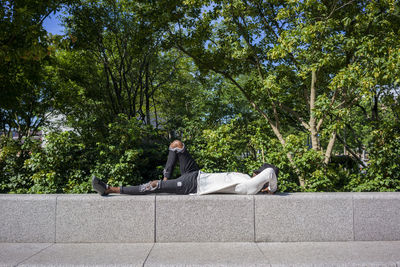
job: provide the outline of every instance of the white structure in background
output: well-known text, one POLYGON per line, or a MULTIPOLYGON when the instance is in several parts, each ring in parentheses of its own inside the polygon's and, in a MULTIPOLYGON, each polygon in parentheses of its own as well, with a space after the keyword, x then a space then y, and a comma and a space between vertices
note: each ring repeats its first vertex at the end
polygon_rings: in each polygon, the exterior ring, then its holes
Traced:
POLYGON ((42 145, 43 147, 46 143, 46 135, 47 135, 52 132, 61 132, 74 131, 74 129, 68 126, 67 125, 67 120, 65 115, 60 113, 52 112, 54 113, 50 113, 46 114, 47 120, 47 121, 46 125, 42 127, 42 145))

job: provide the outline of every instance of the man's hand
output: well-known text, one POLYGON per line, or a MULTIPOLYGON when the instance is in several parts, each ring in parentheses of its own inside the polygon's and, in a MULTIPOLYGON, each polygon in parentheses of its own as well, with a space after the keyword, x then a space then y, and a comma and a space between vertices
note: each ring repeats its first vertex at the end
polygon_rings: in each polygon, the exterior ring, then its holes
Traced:
POLYGON ((164 181, 168 180, 168 178, 164 177, 163 180, 164 181))
POLYGON ((266 188, 261 190, 261 192, 270 194, 274 194, 274 192, 272 192, 267 188, 269 187, 266 188))

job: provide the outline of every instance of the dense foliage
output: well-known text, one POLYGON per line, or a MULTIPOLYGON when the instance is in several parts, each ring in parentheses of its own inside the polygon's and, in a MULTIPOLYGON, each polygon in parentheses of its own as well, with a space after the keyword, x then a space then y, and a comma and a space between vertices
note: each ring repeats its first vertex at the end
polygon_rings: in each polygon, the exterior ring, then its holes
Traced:
POLYGON ((2 2, 0 70, 0 193, 91 193, 90 179, 93 174, 115 185, 136 184, 161 177, 169 143, 176 138, 183 140, 204 172, 238 171, 249 173, 267 161, 280 168, 279 191, 400 191, 400 78, 400 6, 393 0, 337 0, 333 1, 315 0, 300 1, 254 0, 178 1, 170 0, 148 1, 109 0, 49 1, 24 0, 2 2), (48 15, 64 9, 65 35, 54 36, 46 32, 42 24, 48 15), (37 139, 39 131, 45 134, 37 139))

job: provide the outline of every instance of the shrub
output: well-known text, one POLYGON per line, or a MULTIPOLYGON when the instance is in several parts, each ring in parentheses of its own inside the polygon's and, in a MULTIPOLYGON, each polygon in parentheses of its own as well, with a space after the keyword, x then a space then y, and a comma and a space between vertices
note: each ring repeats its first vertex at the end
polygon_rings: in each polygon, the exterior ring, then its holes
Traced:
POLYGON ((33 183, 31 179, 31 172, 25 165, 25 161, 30 158, 31 154, 40 149, 40 142, 38 141, 27 139, 23 141, 15 140, 4 136, 0 138, 0 193, 26 193, 33 183))

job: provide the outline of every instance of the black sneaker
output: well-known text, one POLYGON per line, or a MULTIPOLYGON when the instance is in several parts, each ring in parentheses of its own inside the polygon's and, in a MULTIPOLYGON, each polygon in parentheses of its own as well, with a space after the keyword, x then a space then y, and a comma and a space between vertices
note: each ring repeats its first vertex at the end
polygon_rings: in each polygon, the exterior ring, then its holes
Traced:
POLYGON ((95 176, 93 174, 92 181, 92 185, 93 189, 97 192, 102 196, 105 196, 109 194, 105 192, 107 188, 107 184, 102 181, 95 176))

